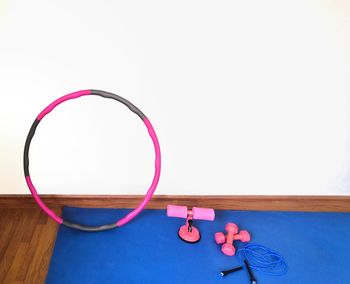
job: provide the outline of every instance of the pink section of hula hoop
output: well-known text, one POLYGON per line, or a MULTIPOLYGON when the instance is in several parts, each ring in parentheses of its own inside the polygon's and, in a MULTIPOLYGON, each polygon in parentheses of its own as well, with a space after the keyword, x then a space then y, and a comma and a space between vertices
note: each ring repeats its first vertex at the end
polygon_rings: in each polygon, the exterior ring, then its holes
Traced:
MULTIPOLYGON (((147 128, 150 136, 153 142, 155 151, 155 172, 153 180, 151 185, 147 192, 143 201, 136 208, 123 218, 116 223, 118 227, 122 226, 127 223, 139 214, 145 207, 153 195, 159 181, 161 168, 161 158, 159 142, 155 132, 149 120, 146 117, 143 121, 147 128)), ((68 100, 91 94, 91 90, 84 90, 76 92, 64 96, 56 100, 45 108, 37 117, 39 121, 54 109, 58 105, 68 100)), ((63 224, 63 219, 59 217, 44 204, 37 193, 36 189, 32 183, 30 176, 26 176, 26 181, 29 188, 35 200, 41 209, 55 221, 60 224, 63 224)))
POLYGON ((144 200, 139 204, 140 205, 122 219, 121 219, 116 223, 118 227, 122 226, 131 220, 139 214, 145 207, 149 201, 151 199, 156 188, 160 177, 161 165, 161 160, 160 147, 157 136, 150 122, 146 117, 144 120, 143 120, 147 128, 154 145, 156 159, 155 157, 155 174, 151 185, 145 196, 144 200))
POLYGON ((55 221, 60 224, 64 223, 63 222, 63 219, 59 217, 44 204, 38 195, 36 190, 33 184, 32 183, 30 176, 26 176, 25 178, 28 186, 30 190, 32 195, 37 203, 43 211, 55 221))
POLYGON ((64 102, 65 101, 87 95, 90 95, 91 91, 89 90, 82 90, 80 91, 68 94, 56 100, 46 107, 37 117, 38 120, 40 120, 46 115, 52 111, 56 106, 64 102))

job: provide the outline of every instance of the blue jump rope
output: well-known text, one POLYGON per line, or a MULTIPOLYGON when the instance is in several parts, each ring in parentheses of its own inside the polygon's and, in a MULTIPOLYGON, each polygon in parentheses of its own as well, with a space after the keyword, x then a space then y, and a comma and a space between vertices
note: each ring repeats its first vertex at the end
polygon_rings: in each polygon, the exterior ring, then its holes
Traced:
MULTIPOLYGON (((257 284, 257 280, 251 271, 254 270, 268 275, 275 276, 280 276, 286 274, 288 270, 288 266, 283 256, 277 252, 273 250, 262 245, 254 244, 250 243, 237 250, 237 255, 240 259, 245 265, 250 277, 250 282, 253 284, 257 284)), ((225 275, 244 269, 240 266, 235 268, 221 272, 221 276, 227 276, 225 275)))
POLYGON ((256 244, 248 244, 243 247, 237 250, 237 255, 242 261, 247 260, 250 266, 253 270, 261 272, 268 275, 276 276, 280 276, 286 274, 288 270, 288 267, 286 262, 282 255, 275 251, 264 246, 256 244))

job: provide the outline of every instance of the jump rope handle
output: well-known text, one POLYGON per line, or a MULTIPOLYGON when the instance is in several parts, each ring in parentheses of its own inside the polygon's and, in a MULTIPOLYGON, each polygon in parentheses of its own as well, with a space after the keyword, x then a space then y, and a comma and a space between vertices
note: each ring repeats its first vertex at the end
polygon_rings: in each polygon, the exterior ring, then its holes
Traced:
POLYGON ((245 265, 249 275, 251 284, 257 284, 257 281, 253 273, 249 264, 247 260, 245 258, 244 263, 245 265))
POLYGON ((221 273, 219 274, 223 277, 227 275, 235 272, 238 271, 242 270, 244 268, 241 266, 240 266, 227 270, 219 272, 221 273))

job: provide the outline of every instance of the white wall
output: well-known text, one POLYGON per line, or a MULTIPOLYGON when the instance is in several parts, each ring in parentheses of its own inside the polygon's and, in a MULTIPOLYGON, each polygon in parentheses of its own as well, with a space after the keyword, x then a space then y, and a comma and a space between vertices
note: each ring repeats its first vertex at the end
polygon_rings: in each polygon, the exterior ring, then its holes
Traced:
MULTIPOLYGON (((35 116, 48 104, 59 96, 81 89, 96 88, 116 93, 129 99, 143 110, 153 123, 161 142, 163 158, 162 176, 157 193, 162 194, 350 194, 350 5, 346 0, 330 1, 306 0, 286 1, 39 1, 0 1, 0 193, 27 193, 22 171, 22 155, 25 138, 35 116)), ((123 106, 108 100, 90 97, 72 101, 60 106, 40 124, 31 149, 31 176, 40 193, 115 194, 143 193, 149 185, 153 171, 153 148, 141 121, 123 106)))

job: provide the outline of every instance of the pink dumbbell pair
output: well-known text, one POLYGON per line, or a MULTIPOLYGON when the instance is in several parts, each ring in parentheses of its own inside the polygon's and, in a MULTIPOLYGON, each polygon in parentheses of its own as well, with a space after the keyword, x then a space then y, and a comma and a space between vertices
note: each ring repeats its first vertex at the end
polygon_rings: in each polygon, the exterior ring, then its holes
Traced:
POLYGON ((221 248, 221 251, 226 255, 231 256, 235 255, 236 250, 234 246, 233 245, 233 241, 240 240, 238 241, 245 242, 249 242, 250 240, 250 235, 248 231, 244 230, 241 230, 238 234, 238 227, 236 224, 232 223, 227 223, 225 230, 227 231, 227 235, 225 235, 221 232, 217 232, 215 235, 215 240, 217 244, 223 244, 221 248))

